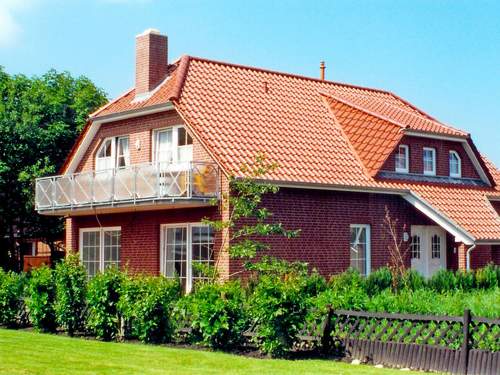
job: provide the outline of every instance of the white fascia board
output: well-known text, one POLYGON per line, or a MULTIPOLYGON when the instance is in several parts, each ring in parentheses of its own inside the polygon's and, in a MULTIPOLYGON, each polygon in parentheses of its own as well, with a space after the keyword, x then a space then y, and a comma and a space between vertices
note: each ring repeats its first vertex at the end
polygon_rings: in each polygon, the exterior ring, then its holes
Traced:
POLYGON ((435 222, 444 229, 455 237, 455 242, 462 242, 467 245, 473 245, 475 242, 475 238, 466 231, 462 229, 455 223, 440 212, 434 208, 423 199, 416 194, 412 192, 402 196, 407 201, 414 207, 435 222))
POLYGON ((102 124, 109 122, 127 119, 147 115, 166 111, 174 109, 173 103, 169 102, 163 104, 140 109, 121 112, 103 116, 97 116, 89 119, 92 121, 89 129, 70 162, 64 174, 69 174, 74 173, 99 129, 102 124))
POLYGON ((467 138, 455 136, 448 136, 444 135, 436 134, 423 133, 414 131, 404 130, 404 134, 410 136, 426 138, 449 141, 458 142, 462 144, 469 158, 472 162, 482 181, 489 186, 492 186, 485 172, 479 162, 467 140, 467 138))

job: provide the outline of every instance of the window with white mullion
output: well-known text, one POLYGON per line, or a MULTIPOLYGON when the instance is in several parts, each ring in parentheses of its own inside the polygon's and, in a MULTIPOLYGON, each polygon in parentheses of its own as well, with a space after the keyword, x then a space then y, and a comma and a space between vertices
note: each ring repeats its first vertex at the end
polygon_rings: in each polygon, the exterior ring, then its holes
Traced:
POLYGON ((395 168, 396 172, 401 173, 409 173, 409 147, 406 145, 399 145, 395 160, 395 168))
POLYGON ((95 156, 95 170, 99 171, 117 168, 121 168, 130 165, 129 140, 129 136, 122 136, 120 137, 113 137, 104 139, 95 156))
POLYGON ((423 173, 426 175, 436 175, 436 151, 434 148, 430 148, 424 147, 423 150, 423 173))
POLYGON ((367 276, 370 272, 371 263, 370 258, 370 225, 354 224, 350 226, 350 234, 351 238, 350 243, 350 267, 356 269, 363 275, 367 276))
POLYGON ((449 173, 450 177, 453 177, 460 178, 462 173, 461 172, 461 159, 459 155, 456 151, 450 151, 449 154, 449 173))
POLYGON ((214 238, 213 233, 209 226, 199 223, 193 224, 170 224, 162 226, 161 267, 161 271, 166 277, 171 278, 179 277, 182 285, 185 290, 190 291, 195 281, 204 279, 204 276, 200 275, 195 264, 213 265, 214 238))
POLYGON ((193 155, 193 141, 191 136, 187 131, 184 126, 173 126, 166 129, 156 129, 154 138, 155 144, 154 161, 160 163, 174 164, 192 161, 193 155))
POLYGON ((120 262, 121 236, 121 229, 112 227, 110 228, 86 228, 80 230, 80 257, 89 277, 93 277, 99 272, 103 272, 105 268, 113 266, 119 266, 120 262))

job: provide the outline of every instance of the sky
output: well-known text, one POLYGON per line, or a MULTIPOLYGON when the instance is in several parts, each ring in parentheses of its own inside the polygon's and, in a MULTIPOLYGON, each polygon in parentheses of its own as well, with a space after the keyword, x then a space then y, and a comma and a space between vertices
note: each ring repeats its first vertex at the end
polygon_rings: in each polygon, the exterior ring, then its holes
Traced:
POLYGON ((130 0, 0 0, 0 64, 9 74, 41 75, 51 68, 89 77, 112 98, 133 86, 135 36, 148 28, 156 28, 169 36, 169 61, 186 54, 310 76, 318 77, 320 60, 327 62, 326 79, 389 90, 404 98, 442 122, 470 132, 480 151, 500 166, 500 1, 472 0, 435 0, 323 1, 319 0, 295 1, 254 0, 250 1, 130 0))

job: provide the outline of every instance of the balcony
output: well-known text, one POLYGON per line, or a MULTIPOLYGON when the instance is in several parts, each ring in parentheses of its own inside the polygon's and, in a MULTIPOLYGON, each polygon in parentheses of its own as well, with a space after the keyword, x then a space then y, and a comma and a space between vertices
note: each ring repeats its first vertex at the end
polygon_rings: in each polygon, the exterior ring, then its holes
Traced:
POLYGON ((108 213, 138 210, 163 209, 185 207, 196 207, 209 205, 211 200, 219 197, 218 168, 214 163, 196 162, 178 164, 162 163, 150 163, 106 170, 86 172, 40 178, 36 179, 35 198, 35 208, 40 214, 51 215, 84 215, 90 213, 108 213))

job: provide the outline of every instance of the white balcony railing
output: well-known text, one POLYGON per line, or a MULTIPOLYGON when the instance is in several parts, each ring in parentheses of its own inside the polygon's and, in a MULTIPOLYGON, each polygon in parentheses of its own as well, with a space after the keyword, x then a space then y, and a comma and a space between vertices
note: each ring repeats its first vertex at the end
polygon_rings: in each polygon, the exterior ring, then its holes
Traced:
POLYGON ((122 204, 137 204, 142 202, 172 199, 206 199, 218 197, 218 167, 212 163, 198 162, 190 162, 181 164, 159 163, 150 163, 100 171, 94 171, 40 178, 36 179, 35 206, 38 211, 42 211, 122 204))

